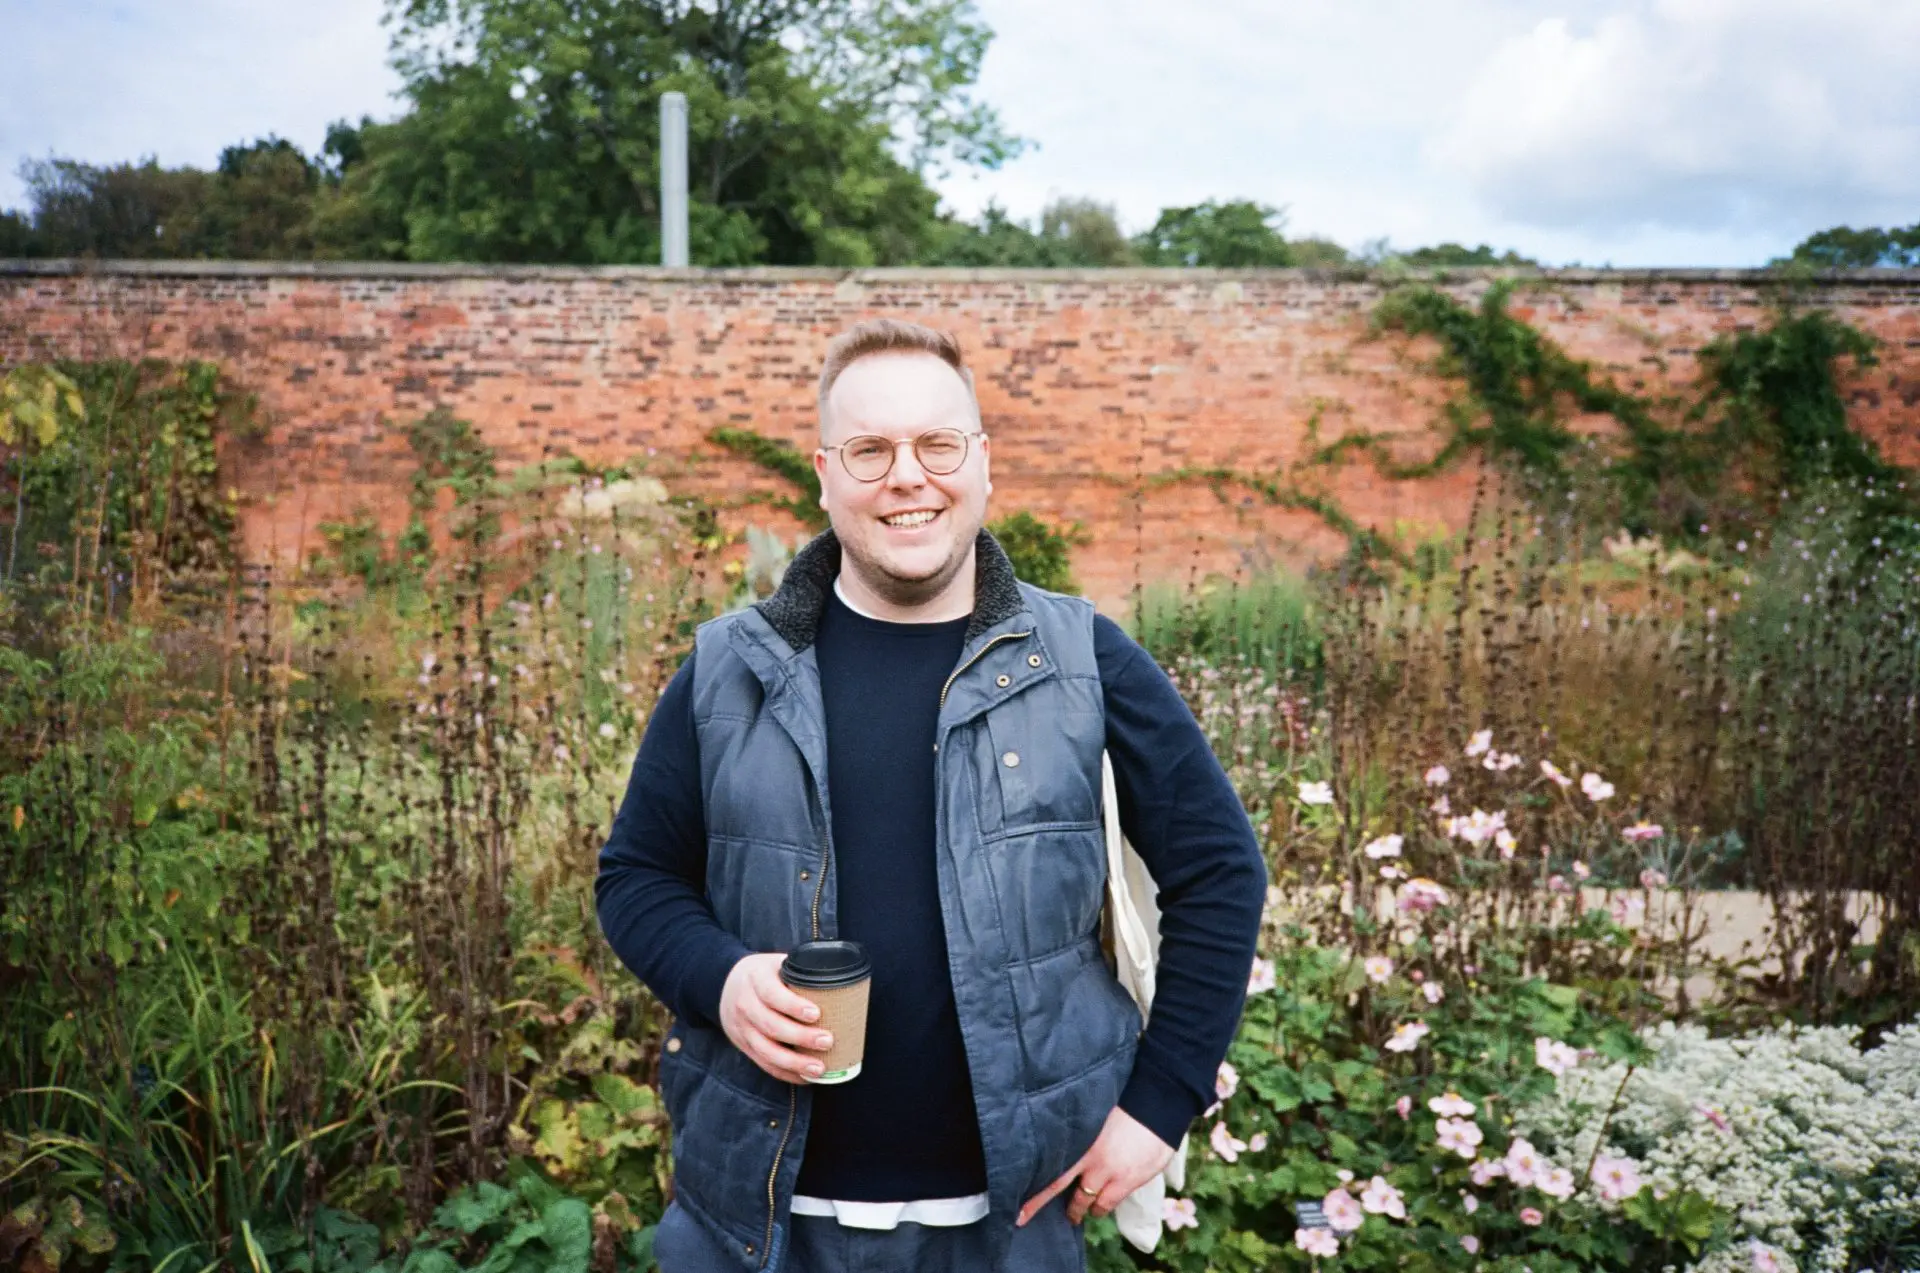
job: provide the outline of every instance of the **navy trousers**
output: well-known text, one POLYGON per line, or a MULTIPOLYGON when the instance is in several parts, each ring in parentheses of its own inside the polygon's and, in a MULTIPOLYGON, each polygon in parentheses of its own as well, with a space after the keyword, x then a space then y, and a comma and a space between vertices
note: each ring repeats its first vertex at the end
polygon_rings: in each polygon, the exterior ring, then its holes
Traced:
MULTIPOLYGON (((790 1244, 780 1268, 774 1273, 988 1273, 985 1220, 963 1226, 929 1226, 905 1222, 890 1230, 866 1230, 844 1226, 831 1217, 793 1216, 790 1244)), ((1067 1219, 1065 1194, 1049 1204, 1022 1228, 1016 1228, 1006 1266, 1010 1273, 1085 1273, 1085 1251, 1082 1230, 1067 1219)), ((662 1273, 737 1273, 737 1265, 704 1228, 677 1204, 670 1204, 656 1231, 654 1252, 662 1273)))

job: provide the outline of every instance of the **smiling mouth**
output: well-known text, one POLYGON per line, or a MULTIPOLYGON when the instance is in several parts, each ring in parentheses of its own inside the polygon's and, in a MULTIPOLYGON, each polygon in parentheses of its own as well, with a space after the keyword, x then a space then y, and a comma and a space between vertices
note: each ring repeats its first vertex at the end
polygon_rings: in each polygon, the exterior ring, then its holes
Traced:
POLYGON ((881 518, 882 522, 890 527, 898 529, 915 529, 931 523, 939 514, 937 510, 917 510, 897 514, 881 518))

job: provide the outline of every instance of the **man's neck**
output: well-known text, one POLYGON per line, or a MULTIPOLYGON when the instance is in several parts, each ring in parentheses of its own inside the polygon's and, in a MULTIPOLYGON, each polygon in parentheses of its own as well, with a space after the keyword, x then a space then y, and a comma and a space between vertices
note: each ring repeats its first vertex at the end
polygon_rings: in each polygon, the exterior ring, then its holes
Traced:
POLYGON ((834 582, 835 591, 849 608, 866 617, 894 623, 938 623, 965 617, 972 613, 974 606, 976 558, 977 550, 970 549, 966 560, 947 587, 938 594, 922 602, 905 604, 889 600, 867 585, 850 562, 843 559, 841 569, 834 582))

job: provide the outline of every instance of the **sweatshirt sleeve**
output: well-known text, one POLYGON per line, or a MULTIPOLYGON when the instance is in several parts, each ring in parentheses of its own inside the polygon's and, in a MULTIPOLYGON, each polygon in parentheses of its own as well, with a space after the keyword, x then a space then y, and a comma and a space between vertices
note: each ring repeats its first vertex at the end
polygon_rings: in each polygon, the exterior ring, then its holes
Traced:
POLYGON ((621 806, 600 856, 594 889, 600 927, 620 960, 677 1016, 699 1026, 717 1027, 721 991, 734 964, 750 951, 739 939, 720 926, 705 895, 707 848, 698 741, 692 709, 693 658, 690 654, 664 691, 648 724, 621 806))
POLYGON ((1244 808, 1186 703, 1153 658, 1109 619, 1096 616, 1095 643, 1106 708, 1107 747, 1114 767, 1122 831, 1140 855, 1157 886, 1161 933, 1154 1002, 1119 1106, 1173 1147, 1196 1116, 1214 1101, 1217 1070, 1238 1026, 1256 945, 1267 880, 1266 866, 1244 808))

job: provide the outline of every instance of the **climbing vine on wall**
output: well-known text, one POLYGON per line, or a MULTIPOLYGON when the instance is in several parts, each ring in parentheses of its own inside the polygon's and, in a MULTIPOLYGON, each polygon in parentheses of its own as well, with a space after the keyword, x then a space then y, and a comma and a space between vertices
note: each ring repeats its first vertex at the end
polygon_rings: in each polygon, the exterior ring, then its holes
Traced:
POLYGON ((259 426, 255 399, 232 386, 214 363, 108 360, 13 368, 6 378, 10 386, 40 385, 24 400, 36 409, 24 416, 12 400, 8 412, 15 426, 0 443, 6 450, 8 540, 3 577, 48 583, 88 576, 125 593, 185 570, 223 570, 233 562, 236 493, 222 487, 217 449, 220 435, 256 436, 259 426))
POLYGON ((1839 381, 1849 364, 1860 369, 1874 364, 1873 338, 1825 312, 1783 309, 1761 330, 1721 335, 1700 351, 1704 389, 1692 406, 1644 397, 1599 377, 1590 363, 1572 357, 1508 308, 1514 284, 1504 281, 1491 286, 1476 308, 1430 286, 1409 287, 1387 297, 1374 313, 1374 330, 1433 336, 1441 345, 1437 370, 1460 382, 1460 392, 1445 408, 1446 441, 1433 458, 1419 465, 1395 465, 1377 438, 1362 433, 1342 439, 1321 453, 1331 463, 1348 450, 1366 451, 1390 477, 1427 477, 1472 451, 1511 461, 1524 472, 1553 486, 1565 485, 1582 465, 1611 488, 1623 519, 1640 527, 1687 533, 1699 522, 1702 506, 1751 497, 1764 504, 1767 492, 1822 476, 1877 479, 1885 489, 1895 488, 1897 470, 1849 424, 1839 381), (1566 421, 1572 411, 1610 415, 1621 427, 1620 444, 1600 451, 1598 463, 1566 421))
POLYGON ((810 460, 790 444, 767 437, 750 429, 722 428, 708 433, 709 440, 733 454, 750 461, 767 471, 788 481, 798 491, 797 495, 767 497, 766 502, 791 514, 809 528, 818 531, 826 528, 829 518, 820 503, 821 487, 810 460))

